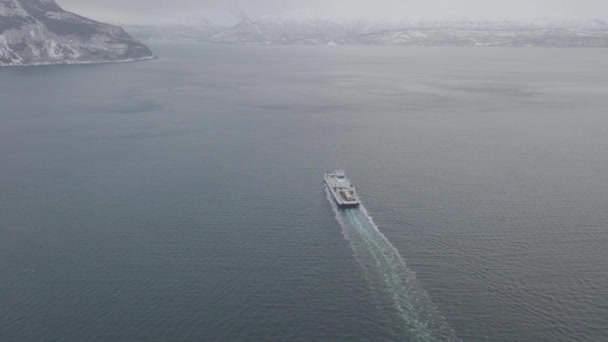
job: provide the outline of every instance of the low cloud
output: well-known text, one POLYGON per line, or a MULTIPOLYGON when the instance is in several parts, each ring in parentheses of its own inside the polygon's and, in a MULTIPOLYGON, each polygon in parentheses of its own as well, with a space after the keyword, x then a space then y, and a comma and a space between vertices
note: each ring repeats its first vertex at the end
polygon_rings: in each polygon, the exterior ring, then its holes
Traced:
POLYGON ((314 17, 331 18, 349 18, 426 19, 457 18, 484 19, 519 19, 526 20, 534 18, 587 18, 608 17, 608 1, 602 0, 557 1, 553 0, 370 0, 247 0, 79 0, 57 0, 63 7, 69 10, 98 19, 127 23, 178 23, 189 17, 208 17, 219 20, 234 20, 233 12, 237 9, 253 17, 295 14, 314 17))

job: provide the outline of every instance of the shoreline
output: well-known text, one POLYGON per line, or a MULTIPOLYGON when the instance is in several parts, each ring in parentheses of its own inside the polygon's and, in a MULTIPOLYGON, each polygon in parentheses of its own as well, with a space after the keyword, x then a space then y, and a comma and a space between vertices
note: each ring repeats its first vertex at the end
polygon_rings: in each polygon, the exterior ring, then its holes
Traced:
POLYGON ((9 67, 27 67, 50 66, 54 66, 77 65, 89 65, 102 64, 125 63, 129 63, 134 62, 155 60, 159 57, 154 55, 154 56, 118 60, 96 61, 70 61, 44 62, 40 63, 18 64, 0 64, 0 68, 9 67))

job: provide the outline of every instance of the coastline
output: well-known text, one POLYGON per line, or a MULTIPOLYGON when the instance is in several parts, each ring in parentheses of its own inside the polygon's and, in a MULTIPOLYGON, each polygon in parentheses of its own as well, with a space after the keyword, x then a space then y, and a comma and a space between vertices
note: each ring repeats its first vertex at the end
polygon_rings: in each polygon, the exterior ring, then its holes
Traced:
POLYGON ((154 55, 153 56, 149 56, 137 58, 133 58, 117 60, 91 61, 53 61, 36 63, 20 64, 0 64, 0 68, 9 67, 30 67, 47 66, 70 65, 85 65, 104 64, 123 63, 127 63, 145 61, 154 60, 158 59, 158 56, 154 55))

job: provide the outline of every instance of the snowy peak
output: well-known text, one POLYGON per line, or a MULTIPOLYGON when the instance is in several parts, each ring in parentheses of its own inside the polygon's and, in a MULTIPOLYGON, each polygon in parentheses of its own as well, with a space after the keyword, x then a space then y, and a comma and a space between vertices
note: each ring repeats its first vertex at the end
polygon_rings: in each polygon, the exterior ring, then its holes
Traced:
POLYGON ((265 18, 256 20, 245 18, 234 27, 221 29, 217 34, 207 37, 201 40, 218 43, 257 44, 320 44, 337 45, 341 44, 358 45, 405 45, 428 46, 526 46, 585 47, 608 47, 608 23, 602 20, 551 22, 538 21, 531 23, 508 21, 477 21, 461 20, 402 22, 379 22, 362 20, 346 22, 335 22, 330 20, 310 19, 265 18))
POLYGON ((216 35, 210 37, 209 41, 213 42, 228 43, 267 44, 319 44, 326 43, 334 39, 348 35, 348 30, 343 25, 329 21, 317 19, 298 21, 273 18, 254 21, 242 21, 234 27, 226 29, 216 35))

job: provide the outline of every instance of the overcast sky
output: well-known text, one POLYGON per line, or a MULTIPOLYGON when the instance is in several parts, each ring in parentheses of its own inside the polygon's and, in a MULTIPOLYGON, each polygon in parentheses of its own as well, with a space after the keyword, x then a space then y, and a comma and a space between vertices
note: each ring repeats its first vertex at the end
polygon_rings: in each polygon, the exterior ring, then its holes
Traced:
POLYGON ((187 17, 207 16, 216 21, 230 19, 230 9, 239 7, 253 17, 283 15, 296 12, 303 15, 326 18, 413 19, 463 18, 480 19, 518 19, 529 20, 535 18, 608 18, 608 0, 247 0, 72 0, 57 0, 65 9, 100 20, 126 23, 180 23, 187 17))

